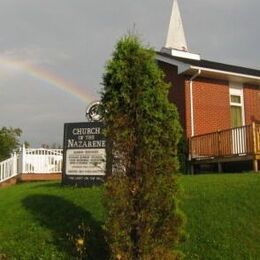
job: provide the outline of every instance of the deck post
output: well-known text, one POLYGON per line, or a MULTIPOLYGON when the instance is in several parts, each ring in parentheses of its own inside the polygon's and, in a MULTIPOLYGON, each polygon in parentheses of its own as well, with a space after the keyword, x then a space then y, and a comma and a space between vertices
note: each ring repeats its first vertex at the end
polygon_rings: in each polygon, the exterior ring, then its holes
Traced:
POLYGON ((252 126, 253 142, 253 158, 254 156, 253 163, 253 170, 256 172, 258 172, 258 160, 256 158, 257 148, 256 131, 256 127, 255 122, 252 122, 252 126))
POLYGON ((26 161, 25 163, 26 157, 26 149, 24 143, 22 147, 21 147, 19 159, 20 163, 19 164, 19 173, 23 173, 21 174, 25 173, 26 167, 25 168, 26 161))
POLYGON ((194 175, 194 166, 191 162, 190 167, 190 174, 193 175, 194 175))
POLYGON ((188 150, 189 156, 188 154, 189 168, 189 173, 192 175, 194 175, 194 166, 192 162, 192 137, 188 138, 188 150))
POLYGON ((252 128, 253 142, 253 155, 256 155, 256 151, 257 149, 256 146, 257 148, 256 144, 257 146, 256 141, 256 127, 255 122, 252 122, 252 128))
POLYGON ((259 160, 255 159, 253 161, 253 167, 255 172, 258 172, 259 168, 258 170, 258 161, 259 160))
POLYGON ((220 132, 220 130, 217 130, 217 148, 218 146, 217 151, 218 154, 217 155, 219 158, 221 154, 221 148, 220 150, 221 145, 220 132))
POLYGON ((12 175, 17 175, 18 173, 17 159, 17 155, 15 151, 12 155, 13 160, 13 164, 12 175))
POLYGON ((217 165, 218 163, 218 173, 222 173, 223 169, 222 168, 222 163, 218 161, 217 165))

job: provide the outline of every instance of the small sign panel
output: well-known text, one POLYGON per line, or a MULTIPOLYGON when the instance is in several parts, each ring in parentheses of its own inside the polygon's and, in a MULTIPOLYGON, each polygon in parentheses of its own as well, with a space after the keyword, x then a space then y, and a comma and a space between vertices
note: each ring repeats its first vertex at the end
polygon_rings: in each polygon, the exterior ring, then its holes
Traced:
POLYGON ((71 150, 67 150, 66 157, 67 166, 66 169, 66 174, 69 175, 85 175, 87 171, 87 173, 92 176, 95 175, 101 175, 101 176, 105 175, 105 153, 104 149, 91 149, 87 150, 81 149, 69 149, 71 150))
POLYGON ((63 175, 62 182, 65 184, 70 184, 74 185, 87 186, 95 184, 100 184, 104 182, 105 171, 106 163, 106 141, 104 136, 102 132, 104 127, 103 122, 84 122, 82 123, 69 123, 65 124, 64 129, 64 150, 63 175))

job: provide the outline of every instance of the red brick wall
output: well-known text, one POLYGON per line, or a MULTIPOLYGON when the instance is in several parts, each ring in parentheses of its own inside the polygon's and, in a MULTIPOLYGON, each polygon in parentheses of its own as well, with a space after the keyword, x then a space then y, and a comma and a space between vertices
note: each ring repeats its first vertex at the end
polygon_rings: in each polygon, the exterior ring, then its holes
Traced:
POLYGON ((245 114, 245 118, 246 124, 249 124, 253 122, 253 121, 260 122, 260 87, 258 86, 246 84, 244 84, 244 98, 245 114))
MULTIPOLYGON (((197 135, 211 132, 219 130, 226 129, 231 127, 230 113, 229 90, 229 86, 227 81, 211 79, 202 78, 198 78, 193 81, 193 94, 194 116, 194 134, 197 135)), ((186 80, 185 85, 185 94, 187 102, 186 108, 187 128, 187 136, 191 136, 190 113, 190 102, 189 87, 190 85, 189 80, 186 80)))
POLYGON ((182 126, 185 130, 186 126, 185 113, 185 102, 184 81, 184 77, 177 74, 177 67, 168 64, 163 62, 158 62, 159 67, 164 71, 165 75, 165 80, 166 82, 171 84, 171 87, 169 93, 169 100, 175 104, 178 110, 182 126))
POLYGON ((24 182, 37 181, 46 181, 57 180, 61 180, 62 178, 62 174, 60 173, 41 174, 29 173, 25 173, 21 175, 20 180, 20 181, 24 182))
MULTIPOLYGON (((230 128, 230 116, 229 93, 229 86, 228 81, 201 78, 196 78, 193 83, 193 91, 194 113, 195 135, 202 134, 219 130, 230 128)), ((189 80, 191 76, 182 76, 177 74, 177 67, 163 62, 158 62, 159 67, 164 71, 166 82, 170 83, 172 86, 169 92, 169 100, 177 105, 180 118, 186 137, 191 137, 191 126, 190 103, 190 82, 189 80)))

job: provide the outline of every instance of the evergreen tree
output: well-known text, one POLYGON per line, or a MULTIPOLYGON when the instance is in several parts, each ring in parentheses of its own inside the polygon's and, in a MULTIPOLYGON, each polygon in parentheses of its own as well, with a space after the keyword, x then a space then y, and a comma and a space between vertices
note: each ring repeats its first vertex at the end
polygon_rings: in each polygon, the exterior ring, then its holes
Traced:
POLYGON ((119 41, 113 54, 112 59, 108 62, 103 79, 104 88, 102 94, 102 104, 107 137, 109 146, 107 156, 107 180, 104 198, 108 216, 106 226, 112 259, 168 259, 181 259, 181 254, 174 249, 183 236, 183 217, 178 208, 178 189, 177 180, 178 161, 177 148, 181 135, 181 128, 176 107, 168 102, 168 93, 169 85, 164 82, 164 76, 155 61, 155 52, 142 46, 137 37, 129 35, 119 41))

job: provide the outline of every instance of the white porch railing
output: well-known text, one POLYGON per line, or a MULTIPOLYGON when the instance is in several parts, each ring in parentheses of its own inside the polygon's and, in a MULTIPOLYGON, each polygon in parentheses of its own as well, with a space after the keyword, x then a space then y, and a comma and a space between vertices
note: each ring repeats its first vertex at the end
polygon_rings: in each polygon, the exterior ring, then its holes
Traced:
POLYGON ((21 173, 60 173, 62 170, 62 149, 46 149, 42 148, 38 149, 27 148, 29 149, 22 148, 22 150, 20 154, 19 155, 19 169, 21 173))
POLYGON ((11 158, 8 159, 1 162, 0 163, 0 183, 5 181, 17 175, 17 155, 15 154, 13 154, 11 158))
POLYGON ((62 160, 63 158, 62 149, 46 149, 42 148, 36 149, 30 148, 26 148, 23 146, 17 154, 13 154, 12 157, 4 161, 0 162, 0 183, 5 181, 21 173, 25 174, 27 173, 44 174, 57 173, 61 173, 62 169, 62 160))

